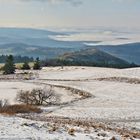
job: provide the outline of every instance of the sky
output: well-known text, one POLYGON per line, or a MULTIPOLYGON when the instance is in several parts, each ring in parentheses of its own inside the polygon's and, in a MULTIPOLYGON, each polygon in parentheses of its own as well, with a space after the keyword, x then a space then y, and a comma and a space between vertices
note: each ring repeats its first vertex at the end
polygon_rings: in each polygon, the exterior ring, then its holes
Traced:
POLYGON ((111 27, 117 27, 140 28, 140 0, 0 0, 0 27, 37 27, 41 28, 48 27, 92 27, 96 26, 111 27))

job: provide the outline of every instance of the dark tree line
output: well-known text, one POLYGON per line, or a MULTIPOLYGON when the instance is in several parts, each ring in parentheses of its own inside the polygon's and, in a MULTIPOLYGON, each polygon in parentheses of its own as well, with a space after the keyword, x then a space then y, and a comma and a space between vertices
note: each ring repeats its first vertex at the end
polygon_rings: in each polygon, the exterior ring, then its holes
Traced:
POLYGON ((87 66, 102 67, 117 68, 128 68, 137 67, 139 66, 134 63, 122 64, 113 64, 103 61, 99 63, 100 62, 95 63, 97 62, 85 61, 80 61, 76 60, 78 61, 73 61, 62 59, 47 59, 43 61, 42 62, 42 66, 87 66))
MULTIPOLYGON (((18 55, 20 56, 13 56, 14 62, 17 63, 31 62, 35 61, 34 60, 34 59, 35 58, 26 56, 22 56, 18 55)), ((8 55, 1 55, 0 58, 0 63, 5 63, 8 57, 8 55)))

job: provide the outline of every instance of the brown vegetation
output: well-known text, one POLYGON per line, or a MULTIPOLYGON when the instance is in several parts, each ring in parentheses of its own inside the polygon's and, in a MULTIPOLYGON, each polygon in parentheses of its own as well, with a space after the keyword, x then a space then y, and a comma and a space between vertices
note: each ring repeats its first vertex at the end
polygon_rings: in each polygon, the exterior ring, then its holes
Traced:
MULTIPOLYGON (((27 116, 28 115, 24 116, 24 115, 21 117, 28 119, 39 121, 43 121, 52 123, 60 125, 60 124, 63 125, 68 125, 82 127, 90 128, 99 129, 106 131, 113 131, 119 134, 123 137, 126 138, 126 137, 131 138, 138 138, 139 140, 140 136, 140 132, 136 130, 129 130, 125 128, 126 129, 122 128, 118 128, 107 124, 102 122, 103 123, 93 120, 95 119, 90 119, 86 120, 88 119, 76 118, 77 119, 73 118, 64 117, 52 116, 45 117, 41 116, 43 117, 40 116, 40 117, 36 115, 37 116, 32 115, 31 117, 31 115, 27 116)), ((71 130, 68 131, 69 134, 74 133, 72 129, 72 133, 71 130)), ((113 136, 111 140, 114 140, 115 136, 114 138, 113 136)))
POLYGON ((0 113, 4 114, 13 115, 19 113, 40 113, 43 111, 41 109, 30 105, 14 104, 16 105, 5 105, 0 107, 0 113))
POLYGON ((98 78, 93 80, 104 81, 110 81, 121 82, 133 84, 140 84, 140 79, 136 78, 132 78, 122 77, 109 77, 105 78, 98 78))
POLYGON ((75 129, 74 128, 70 128, 68 131, 68 134, 73 136, 75 132, 75 129))
POLYGON ((46 87, 43 89, 39 88, 31 90, 32 91, 22 91, 24 90, 19 91, 19 92, 16 98, 17 101, 24 103, 28 105, 46 105, 55 104, 59 99, 59 97, 57 96, 52 88, 53 87, 46 87))
MULTIPOLYGON (((88 92, 83 90, 82 90, 71 87, 67 86, 59 85, 52 85, 55 87, 61 88, 65 88, 64 89, 69 91, 73 93, 74 94, 81 96, 81 99, 90 98, 91 97, 95 97, 88 92)), ((53 86, 50 84, 45 84, 51 86, 53 86)))

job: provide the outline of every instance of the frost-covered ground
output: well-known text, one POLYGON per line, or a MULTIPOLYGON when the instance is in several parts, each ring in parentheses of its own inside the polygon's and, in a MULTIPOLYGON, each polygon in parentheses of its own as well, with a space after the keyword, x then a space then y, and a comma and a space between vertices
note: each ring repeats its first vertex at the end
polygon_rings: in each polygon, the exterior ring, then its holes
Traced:
POLYGON ((79 127, 67 125, 57 125, 52 123, 46 122, 42 122, 29 120, 16 117, 0 116, 0 139, 3 140, 45 140, 95 140, 104 139, 109 140, 114 136, 119 139, 120 139, 120 137, 117 133, 113 132, 107 132, 103 130, 99 129, 93 129, 89 131, 86 127, 79 127), (75 133, 71 135, 69 131, 73 129, 74 129, 75 133))
MULTIPOLYGON (((9 104, 13 104, 20 103, 16 101, 16 97, 20 90, 31 90, 35 88, 35 89, 38 88, 45 88, 47 85, 34 83, 25 81, 20 82, 16 81, 10 81, 12 82, 4 81, 0 81, 0 100, 7 99, 9 104)), ((63 88, 59 88, 55 87, 53 89, 58 96, 59 94, 60 100, 61 98, 60 103, 62 103, 69 102, 74 100, 75 99, 80 98, 80 96, 75 94, 74 96, 70 91, 69 91, 63 88)))
POLYGON ((12 82, 6 81, 0 81, 0 99, 8 99, 9 103, 12 104, 17 103, 15 99, 17 94, 20 90, 30 90, 34 88, 39 88, 40 86, 30 83, 26 83, 15 81, 10 81, 12 82))
POLYGON ((65 67, 63 70, 58 68, 50 68, 50 72, 47 68, 46 73, 45 70, 40 73, 40 79, 48 79, 51 81, 45 80, 42 81, 45 82, 53 84, 69 86, 87 91, 91 93, 91 94, 96 97, 85 99, 87 100, 80 101, 75 103, 71 106, 69 106, 60 110, 56 110, 53 114, 58 115, 62 115, 74 117, 90 117, 98 119, 103 119, 112 120, 116 119, 119 120, 123 119, 125 121, 130 120, 128 121, 135 120, 140 120, 140 84, 137 84, 118 81, 103 81, 93 80, 97 78, 112 77, 123 77, 131 79, 132 78, 140 79, 140 70, 139 68, 129 69, 112 69, 106 68, 72 67, 65 67))
POLYGON ((94 67, 64 67, 63 69, 60 67, 51 67, 49 68, 43 68, 43 69, 40 73, 40 79, 54 79, 61 80, 59 79, 66 80, 73 80, 90 79, 106 77, 115 77, 113 76, 120 77, 137 78, 139 78, 140 76, 140 68, 124 69, 123 70, 121 69, 102 68, 94 67))
MULTIPOLYGON (((102 139, 109 140, 114 136, 118 138, 118 139, 122 139, 120 134, 115 131, 106 130, 100 129, 95 129, 88 128, 90 132, 85 131, 85 125, 84 129, 80 126, 72 124, 59 124, 59 128, 53 132, 48 131, 53 124, 46 121, 45 122, 45 118, 50 117, 61 117, 73 119, 78 119, 76 118, 87 120, 92 119, 98 122, 108 123, 114 128, 116 127, 125 128, 131 131, 132 130, 140 133, 140 72, 140 68, 124 69, 99 68, 93 67, 64 67, 63 69, 60 67, 52 67, 48 68, 43 68, 39 73, 39 78, 29 81, 0 81, 0 98, 6 98, 10 99, 11 103, 14 103, 14 99, 18 90, 22 89, 29 90, 33 88, 39 87, 43 87, 49 84, 55 86, 54 89, 56 93, 60 95, 61 99, 61 103, 67 103, 63 105, 48 107, 43 108, 44 112, 37 117, 32 117, 33 121, 24 119, 17 117, 8 117, 0 116, 0 127, 1 131, 0 138, 4 138, 9 139, 9 138, 24 139, 74 139, 84 140, 91 139, 102 139), (68 90, 64 87, 69 87, 90 93, 91 97, 82 99, 77 95, 72 93, 71 90, 68 90), (75 128, 74 136, 70 135, 67 131, 71 128, 75 128), (102 136, 98 133, 106 133, 106 135, 102 136), (43 116, 44 121, 38 118, 43 116), (7 127, 11 125, 11 129, 7 127), (17 132, 13 131, 17 129, 17 132), (39 121, 35 121, 36 119, 39 121), (21 133, 21 135, 18 134, 21 133)), ((57 122, 55 125, 58 125, 57 122)))

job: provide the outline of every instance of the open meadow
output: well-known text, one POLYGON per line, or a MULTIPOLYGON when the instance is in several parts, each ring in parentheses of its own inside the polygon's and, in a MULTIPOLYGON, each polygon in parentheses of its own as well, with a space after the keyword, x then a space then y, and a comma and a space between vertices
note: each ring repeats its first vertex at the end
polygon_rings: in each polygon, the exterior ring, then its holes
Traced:
MULTIPOLYGON (((99 68, 97 67, 45 67, 39 71, 29 71, 39 76, 29 79, 25 78, 21 79, 16 74, 11 76, 0 76, 0 100, 8 99, 9 104, 21 104, 15 100, 17 93, 21 90, 31 90, 37 88, 43 88, 48 86, 53 88, 59 99, 56 104, 51 105, 47 106, 39 106, 44 111, 38 114, 34 113, 24 114, 9 115, 3 114, 0 117, 0 127, 1 131, 0 138, 3 139, 10 139, 8 138, 17 139, 52 139, 50 140, 59 139, 70 139, 91 140, 95 139, 114 140, 140 139, 140 72, 140 68, 124 69, 99 68), (10 128, 8 127, 10 124, 10 128)), ((17 71, 18 74, 22 72, 24 71, 17 71)))

